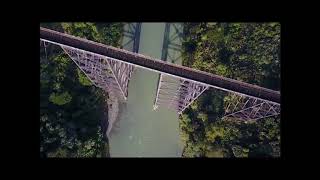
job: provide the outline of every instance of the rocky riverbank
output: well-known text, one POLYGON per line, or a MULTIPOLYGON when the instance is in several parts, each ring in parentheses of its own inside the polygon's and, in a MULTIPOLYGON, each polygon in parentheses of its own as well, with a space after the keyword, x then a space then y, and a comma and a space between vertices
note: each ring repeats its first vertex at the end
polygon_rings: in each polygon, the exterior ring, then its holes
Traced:
POLYGON ((110 91, 109 93, 108 91, 109 97, 107 101, 108 109, 108 128, 106 134, 108 138, 110 137, 110 133, 116 128, 117 128, 115 124, 117 121, 119 113, 119 101, 114 92, 110 91))

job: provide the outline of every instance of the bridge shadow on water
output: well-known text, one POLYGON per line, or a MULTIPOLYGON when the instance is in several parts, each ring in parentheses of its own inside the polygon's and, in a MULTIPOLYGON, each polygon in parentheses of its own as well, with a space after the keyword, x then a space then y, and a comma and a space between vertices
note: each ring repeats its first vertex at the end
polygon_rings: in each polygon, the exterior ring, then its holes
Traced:
MULTIPOLYGON (((129 93, 127 101, 125 105, 121 105, 121 111, 117 123, 115 124, 116 128, 110 135, 110 149, 111 157, 177 157, 181 156, 182 148, 179 136, 179 126, 178 115, 174 110, 163 107, 159 107, 155 112, 153 109, 154 100, 156 96, 159 74, 154 72, 139 68, 136 68, 129 83, 129 93)), ((141 30, 141 36, 140 40, 139 53, 152 56, 158 58, 163 57, 163 43, 165 40, 164 36, 166 24, 164 23, 142 23, 141 30)), ((178 39, 170 33, 173 40, 178 39)), ((171 57, 167 58, 166 59, 171 61, 171 57)), ((172 25, 169 30, 174 29, 172 25)))

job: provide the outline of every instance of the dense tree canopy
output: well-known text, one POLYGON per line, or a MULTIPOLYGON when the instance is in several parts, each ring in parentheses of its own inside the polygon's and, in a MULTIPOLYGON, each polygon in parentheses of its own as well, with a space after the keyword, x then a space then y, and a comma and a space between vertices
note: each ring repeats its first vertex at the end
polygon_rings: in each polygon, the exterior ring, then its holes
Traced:
MULTIPOLYGON (((275 90, 280 90, 280 23, 185 23, 184 33, 185 37, 183 44, 183 65, 226 77, 239 80, 275 90)), ((207 91, 185 111, 181 118, 180 125, 185 146, 183 156, 188 157, 276 157, 280 156, 280 117, 273 117, 259 120, 256 122, 249 122, 225 120, 220 119, 224 113, 224 107, 229 98, 229 94, 216 90, 207 91)))

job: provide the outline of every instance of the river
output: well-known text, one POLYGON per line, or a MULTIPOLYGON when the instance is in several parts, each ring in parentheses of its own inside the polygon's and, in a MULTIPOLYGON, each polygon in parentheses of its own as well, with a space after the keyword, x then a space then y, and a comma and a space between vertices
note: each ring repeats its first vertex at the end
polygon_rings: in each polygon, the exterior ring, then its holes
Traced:
MULTIPOLYGON (((151 71, 139 68, 136 67, 129 84, 129 95, 126 103, 119 105, 119 112, 117 120, 115 124, 116 128, 113 128, 110 134, 109 140, 111 157, 181 157, 182 149, 182 144, 179 135, 179 125, 178 116, 175 112, 164 107, 161 107, 154 111, 153 106, 157 90, 157 86, 159 74, 151 71)), ((139 49, 139 53, 161 59, 163 51, 164 36, 166 24, 164 23, 142 23, 141 27, 139 49)), ((169 36, 175 33, 175 28, 170 26, 169 36)), ((181 60, 172 61, 169 57, 168 61, 181 64, 181 60)), ((174 41, 179 44, 179 40, 175 39, 174 41)), ((175 54, 173 56, 179 57, 179 55, 175 54)))

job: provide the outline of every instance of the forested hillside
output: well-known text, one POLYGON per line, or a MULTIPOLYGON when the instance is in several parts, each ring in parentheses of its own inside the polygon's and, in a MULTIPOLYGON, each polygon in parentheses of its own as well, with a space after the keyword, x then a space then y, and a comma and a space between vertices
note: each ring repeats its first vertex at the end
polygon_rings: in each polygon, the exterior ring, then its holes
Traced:
MULTIPOLYGON (((279 91, 280 89, 280 23, 185 23, 184 32, 185 39, 183 43, 183 65, 204 71, 212 73, 279 91)), ((224 106, 230 100, 230 96, 226 93, 215 90, 207 91, 185 111, 181 117, 180 126, 183 140, 185 147, 183 154, 184 157, 280 157, 280 117, 272 117, 259 120, 255 122, 234 121, 221 119, 224 113, 224 106)))
MULTIPOLYGON (((61 48, 55 45, 47 45, 45 49, 44 43, 40 43, 40 123, 40 155, 43 157, 100 157, 108 156, 108 142, 104 132, 107 127, 107 103, 106 105, 107 94, 100 89, 93 86, 90 81, 82 71, 78 69, 75 63, 65 54, 61 48)), ((42 23, 41 26, 99 42, 117 47, 120 43, 122 28, 122 24, 118 23, 42 23)))

